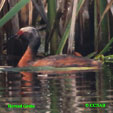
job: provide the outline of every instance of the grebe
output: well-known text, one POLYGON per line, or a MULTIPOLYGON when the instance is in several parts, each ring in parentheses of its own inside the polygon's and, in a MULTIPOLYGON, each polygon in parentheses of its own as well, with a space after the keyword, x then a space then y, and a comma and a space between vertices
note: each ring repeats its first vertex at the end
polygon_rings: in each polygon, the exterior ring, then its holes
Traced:
POLYGON ((24 54, 18 63, 18 67, 33 66, 45 66, 62 67, 77 67, 90 66, 88 67, 99 66, 100 64, 100 62, 90 59, 86 58, 73 55, 55 55, 47 57, 42 59, 36 60, 33 62, 33 60, 36 56, 37 51, 40 45, 40 38, 38 33, 34 27, 23 27, 25 28, 21 28, 17 34, 18 36, 18 38, 20 38, 24 40, 27 40, 28 42, 28 46, 24 54))

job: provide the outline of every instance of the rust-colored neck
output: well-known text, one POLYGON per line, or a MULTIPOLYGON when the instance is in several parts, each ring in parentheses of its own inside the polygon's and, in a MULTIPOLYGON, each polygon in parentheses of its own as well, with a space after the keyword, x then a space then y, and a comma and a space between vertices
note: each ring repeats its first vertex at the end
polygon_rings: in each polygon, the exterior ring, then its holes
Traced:
POLYGON ((18 67, 22 67, 29 66, 29 64, 28 63, 33 60, 33 54, 32 50, 28 45, 28 47, 24 54, 20 60, 18 64, 18 67))

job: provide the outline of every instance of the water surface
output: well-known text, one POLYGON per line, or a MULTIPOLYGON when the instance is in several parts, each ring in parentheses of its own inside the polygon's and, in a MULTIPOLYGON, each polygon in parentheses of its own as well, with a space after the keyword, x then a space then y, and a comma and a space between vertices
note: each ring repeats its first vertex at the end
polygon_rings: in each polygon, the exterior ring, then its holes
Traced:
POLYGON ((81 72, 70 74, 56 74, 44 75, 33 73, 29 73, 9 72, 0 72, 0 113, 52 113, 112 113, 113 111, 113 69, 112 71, 113 66, 106 64, 108 65, 104 65, 102 69, 97 70, 94 72, 81 72), (93 104, 97 105, 106 105, 103 107, 93 107, 93 104), (10 107, 9 106, 13 105, 17 106, 15 107, 10 107), (89 107, 86 107, 86 103, 87 105, 89 107))

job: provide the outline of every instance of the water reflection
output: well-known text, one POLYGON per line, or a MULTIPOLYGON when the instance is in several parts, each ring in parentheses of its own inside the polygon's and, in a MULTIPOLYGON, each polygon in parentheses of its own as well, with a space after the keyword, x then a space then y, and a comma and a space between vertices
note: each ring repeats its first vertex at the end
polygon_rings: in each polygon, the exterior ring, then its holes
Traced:
POLYGON ((105 66, 103 70, 99 70, 96 72, 90 72, 71 74, 62 74, 56 75, 40 76, 35 73, 11 73, 13 72, 7 73, 0 73, 0 113, 21 113, 19 112, 26 113, 88 113, 86 112, 93 113, 112 113, 113 109, 113 83, 112 68, 111 70, 109 66, 105 66), (35 108, 24 108, 26 107, 20 108, 8 108, 8 104, 15 105, 35 105, 35 108), (85 104, 92 104, 90 103, 99 104, 106 104, 105 108, 95 108, 85 107, 85 104))

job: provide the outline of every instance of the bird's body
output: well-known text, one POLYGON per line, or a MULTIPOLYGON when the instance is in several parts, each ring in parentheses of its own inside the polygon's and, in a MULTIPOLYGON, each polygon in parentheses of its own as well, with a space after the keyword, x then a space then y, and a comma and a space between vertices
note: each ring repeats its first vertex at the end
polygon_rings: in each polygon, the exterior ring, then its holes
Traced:
POLYGON ((18 36, 22 38, 24 37, 24 39, 28 40, 28 46, 24 54, 20 60, 18 64, 18 67, 33 66, 46 66, 61 67, 81 67, 86 66, 90 67, 94 66, 98 66, 100 63, 94 60, 88 59, 89 58, 80 57, 72 55, 56 55, 47 57, 42 59, 36 60, 33 62, 34 58, 36 55, 36 53, 40 45, 40 38, 35 29, 36 28, 30 27, 26 27, 19 30, 21 31, 18 32, 18 36))

